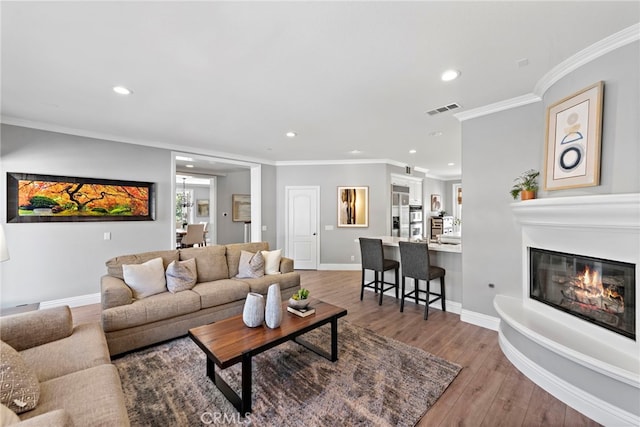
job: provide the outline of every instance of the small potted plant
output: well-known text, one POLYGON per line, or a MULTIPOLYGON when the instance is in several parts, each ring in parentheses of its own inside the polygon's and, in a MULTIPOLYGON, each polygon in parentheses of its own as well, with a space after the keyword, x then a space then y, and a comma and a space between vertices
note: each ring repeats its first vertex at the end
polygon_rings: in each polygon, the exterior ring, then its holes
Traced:
POLYGON ((535 199, 538 186, 537 179, 540 173, 534 169, 530 169, 525 172, 518 177, 514 180, 514 184, 510 192, 511 196, 516 200, 519 194, 522 201, 523 200, 535 199))
POLYGON ((306 288, 302 288, 292 295, 292 296, 289 300, 289 306, 299 309, 302 308, 306 308, 309 303, 308 295, 309 297, 309 292, 306 288))

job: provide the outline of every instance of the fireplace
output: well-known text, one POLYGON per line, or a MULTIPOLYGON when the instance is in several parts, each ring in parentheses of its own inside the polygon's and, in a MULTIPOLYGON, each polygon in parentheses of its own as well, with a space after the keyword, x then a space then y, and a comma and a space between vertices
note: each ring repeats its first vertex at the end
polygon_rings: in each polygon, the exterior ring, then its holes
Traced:
POLYGON ((545 304, 632 339, 636 340, 635 289, 635 273, 636 269, 634 264, 554 251, 546 250, 530 247, 529 252, 530 259, 529 266, 530 297, 545 304))
POLYGON ((636 328, 640 321, 640 293, 635 286, 640 275, 640 193, 623 194, 598 194, 583 196, 549 197, 511 204, 513 215, 521 227, 522 269, 521 292, 495 295, 494 306, 500 318, 498 339, 502 350, 508 359, 531 380, 565 403, 603 425, 640 426, 640 340, 636 339, 636 328))

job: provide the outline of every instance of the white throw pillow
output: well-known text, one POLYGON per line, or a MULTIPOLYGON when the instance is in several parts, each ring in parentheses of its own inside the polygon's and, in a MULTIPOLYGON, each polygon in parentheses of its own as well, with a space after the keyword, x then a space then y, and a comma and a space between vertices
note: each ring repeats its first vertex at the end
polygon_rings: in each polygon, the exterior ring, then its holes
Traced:
POLYGON ((238 278, 258 278, 264 276, 264 259, 260 251, 259 251, 254 254, 243 250, 241 253, 239 264, 238 273, 236 276, 238 278))
POLYGON ((132 290, 134 298, 140 299, 166 291, 166 285, 165 272, 162 258, 158 257, 141 264, 122 265, 124 281, 132 290))
POLYGON ((167 288, 171 293, 174 293, 191 289, 195 286, 197 279, 196 258, 192 258, 184 261, 172 261, 167 268, 166 272, 167 288))
POLYGON ((261 251, 262 256, 264 257, 265 263, 265 275, 281 274, 279 270, 281 259, 281 255, 282 249, 270 251, 261 251))

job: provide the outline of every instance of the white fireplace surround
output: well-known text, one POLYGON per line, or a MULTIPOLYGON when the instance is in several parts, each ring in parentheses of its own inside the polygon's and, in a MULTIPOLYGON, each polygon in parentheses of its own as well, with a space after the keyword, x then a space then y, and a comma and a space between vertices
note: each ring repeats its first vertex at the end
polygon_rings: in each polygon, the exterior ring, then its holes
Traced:
POLYGON ((616 426, 640 426, 640 334, 636 341, 529 298, 529 247, 632 263, 636 265, 636 329, 639 325, 640 291, 637 285, 640 275, 640 193, 634 193, 536 199, 512 204, 512 212, 522 227, 522 295, 497 295, 493 303, 500 317, 499 340, 501 348, 509 360, 534 382, 570 406, 602 424, 616 426))

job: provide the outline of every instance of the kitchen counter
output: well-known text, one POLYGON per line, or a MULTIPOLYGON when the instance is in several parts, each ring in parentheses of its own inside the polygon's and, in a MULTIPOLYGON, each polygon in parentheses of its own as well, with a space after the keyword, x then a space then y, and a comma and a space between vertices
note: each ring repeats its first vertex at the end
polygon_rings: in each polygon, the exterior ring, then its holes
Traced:
MULTIPOLYGON (((446 270, 445 282, 447 297, 447 311, 453 312, 459 314, 461 309, 462 293, 462 244, 446 244, 428 243, 431 263, 446 270)), ((394 259, 400 262, 399 241, 416 241, 412 239, 388 236, 381 236, 379 237, 372 237, 382 239, 385 258, 394 259)), ((436 279, 433 283, 433 289, 438 292, 440 282, 436 279)), ((367 280, 373 280, 373 273, 367 269, 366 274, 367 280)), ((391 272, 386 272, 385 281, 393 281, 391 272)), ((408 280, 407 285, 410 290, 413 285, 413 280, 408 280)), ((432 307, 439 309, 441 304, 437 301, 432 307)), ((394 291, 392 290, 384 294, 394 295, 394 291)))
MULTIPOLYGON (((429 250, 440 252, 458 253, 462 253, 462 244, 450 244, 432 243, 428 243, 429 250)), ((373 238, 380 238, 384 246, 394 247, 398 247, 400 241, 417 241, 408 238, 400 237, 384 236, 373 238)), ((424 240, 420 242, 427 242, 424 240)))

